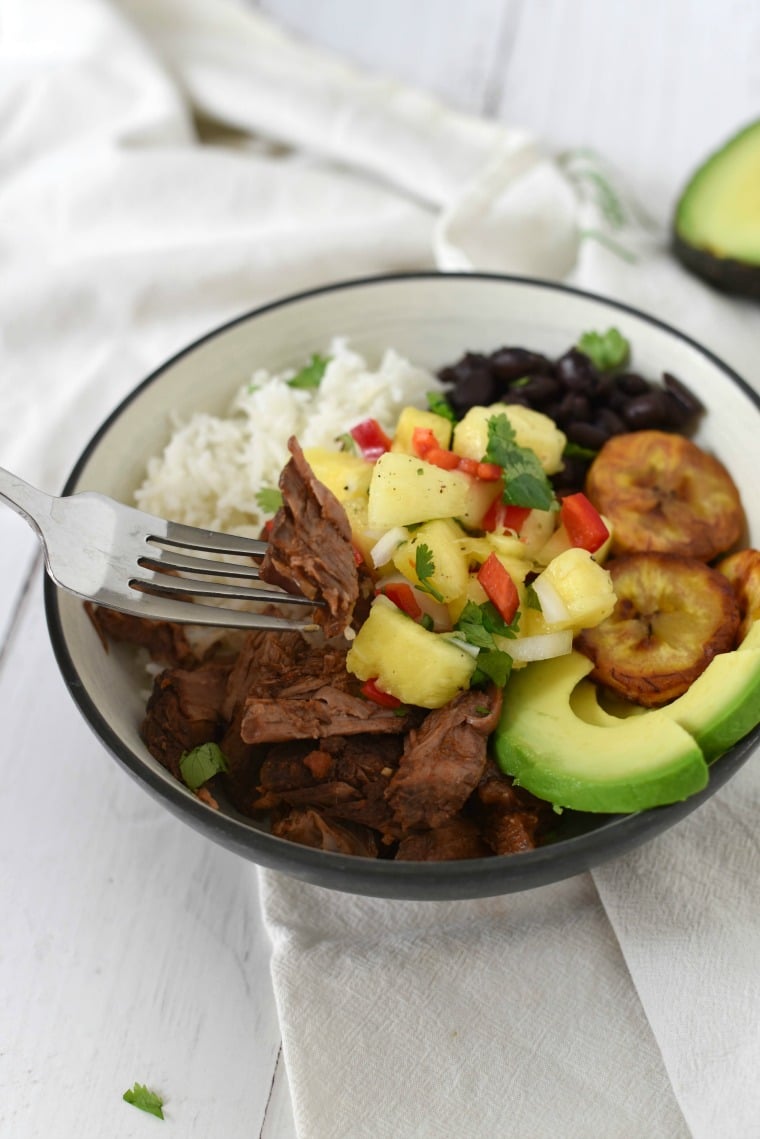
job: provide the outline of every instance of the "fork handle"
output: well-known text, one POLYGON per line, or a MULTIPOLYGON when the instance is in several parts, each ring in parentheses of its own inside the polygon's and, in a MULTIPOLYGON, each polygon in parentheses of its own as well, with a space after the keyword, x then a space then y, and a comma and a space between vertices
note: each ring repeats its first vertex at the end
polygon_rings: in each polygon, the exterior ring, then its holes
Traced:
POLYGON ((5 469, 0 468, 0 498, 26 520, 42 537, 45 519, 49 519, 55 498, 39 490, 5 469))

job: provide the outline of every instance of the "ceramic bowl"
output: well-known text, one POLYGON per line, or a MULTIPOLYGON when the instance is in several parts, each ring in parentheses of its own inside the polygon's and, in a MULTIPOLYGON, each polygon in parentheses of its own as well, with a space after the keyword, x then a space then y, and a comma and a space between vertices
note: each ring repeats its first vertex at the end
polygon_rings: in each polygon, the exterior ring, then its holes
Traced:
MULTIPOLYGON (((634 367, 652 378, 668 370, 684 380, 707 408, 696 440, 721 455, 744 494, 751 544, 760 545, 760 501, 745 489, 756 485, 756 441, 760 433, 760 400, 740 377, 693 340, 651 317, 605 299, 549 283, 487 275, 441 275, 432 273, 370 279, 332 285, 278 301, 249 313, 195 342, 146 379, 111 415, 85 449, 68 480, 64 493, 95 489, 127 502, 143 477, 147 459, 161 450, 169 435, 171 412, 224 412, 232 394, 260 366, 276 372, 299 364, 339 334, 372 360, 389 346, 431 371, 458 358, 466 350, 490 351, 502 345, 519 345, 559 356, 585 331, 615 326, 632 342, 634 367)), ((172 778, 147 751, 139 736, 145 680, 137 675, 131 653, 116 646, 106 655, 79 601, 46 584, 47 619, 56 657, 73 698, 107 750, 145 789, 190 826, 249 860, 324 887, 391 898, 446 899, 490 896, 537 887, 576 874, 641 845, 694 811, 741 767, 753 751, 760 733, 757 729, 713 764, 708 789, 683 802, 626 816, 580 816, 558 842, 537 850, 506 857, 435 863, 376 861, 314 850, 273 837, 264 827, 225 808, 213 810, 172 778)))

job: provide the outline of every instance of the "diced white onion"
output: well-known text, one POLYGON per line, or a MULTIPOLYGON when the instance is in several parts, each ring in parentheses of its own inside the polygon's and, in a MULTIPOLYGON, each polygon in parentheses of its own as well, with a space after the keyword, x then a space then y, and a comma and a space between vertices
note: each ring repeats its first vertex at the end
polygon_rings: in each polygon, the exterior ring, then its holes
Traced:
POLYGON ((548 659, 568 654, 572 650, 573 634, 571 629, 525 637, 512 640, 502 639, 500 645, 515 661, 528 662, 548 659))
POLYGON ((551 581, 542 574, 535 579, 532 584, 541 606, 542 614, 547 624, 558 624, 570 621, 570 613, 564 601, 551 581))
POLYGON ((378 568, 388 563, 396 549, 409 535, 408 530, 402 526, 397 526, 386 531, 370 550, 370 557, 374 566, 378 568))
POLYGON ((450 635, 443 633, 444 638, 476 659, 479 654, 480 648, 462 639, 460 636, 450 635))

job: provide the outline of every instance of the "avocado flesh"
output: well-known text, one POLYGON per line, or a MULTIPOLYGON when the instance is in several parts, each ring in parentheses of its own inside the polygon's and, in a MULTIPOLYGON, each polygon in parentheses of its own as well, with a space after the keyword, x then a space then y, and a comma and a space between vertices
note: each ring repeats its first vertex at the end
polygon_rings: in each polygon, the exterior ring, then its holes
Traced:
POLYGON ((690 179, 677 204, 673 229, 673 246, 676 256, 691 270, 716 285, 729 291, 752 296, 760 296, 760 120, 751 124, 732 138, 703 164, 690 179))
POLYGON ((613 715, 599 704, 596 686, 587 679, 593 664, 578 652, 544 662, 514 674, 507 690, 502 720, 493 740, 498 765, 531 792, 560 806, 586 811, 625 813, 684 799, 707 785, 707 764, 718 757, 760 723, 760 622, 754 622, 740 646, 734 651, 716 656, 684 695, 660 709, 643 711, 635 705, 619 707, 620 715, 613 715))
POLYGON ((577 684, 593 669, 590 660, 575 651, 565 656, 537 663, 513 674, 506 692, 502 718, 492 740, 498 766, 530 792, 559 806, 587 812, 627 813, 687 798, 707 785, 708 773, 703 754, 693 737, 678 723, 655 712, 620 720, 611 725, 590 724, 580 718, 571 707, 571 696, 577 684))

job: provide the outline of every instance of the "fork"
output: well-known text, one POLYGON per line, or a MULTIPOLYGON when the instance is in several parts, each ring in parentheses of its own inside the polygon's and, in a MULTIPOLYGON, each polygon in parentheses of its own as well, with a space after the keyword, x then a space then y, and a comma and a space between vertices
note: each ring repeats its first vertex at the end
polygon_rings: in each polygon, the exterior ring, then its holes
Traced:
POLYGON ((57 587, 101 606, 149 619, 191 624, 276 631, 315 629, 315 621, 213 605, 196 603, 193 599, 232 599, 261 603, 283 602, 315 608, 323 602, 288 593, 275 586, 258 585, 259 561, 267 551, 267 542, 193 527, 158 518, 94 492, 83 492, 65 497, 50 496, 0 467, 0 497, 30 524, 42 542, 47 572, 57 587), (234 555, 252 559, 248 564, 224 562, 207 555, 234 555), (219 576, 236 580, 221 583, 210 578, 219 576))

